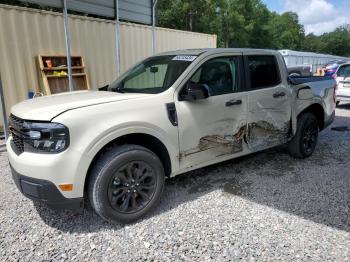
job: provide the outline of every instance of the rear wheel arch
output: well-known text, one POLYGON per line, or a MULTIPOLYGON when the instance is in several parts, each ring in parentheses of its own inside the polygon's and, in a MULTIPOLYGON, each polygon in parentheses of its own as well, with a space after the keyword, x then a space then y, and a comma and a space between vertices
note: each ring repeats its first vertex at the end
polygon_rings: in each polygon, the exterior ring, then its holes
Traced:
POLYGON ((322 130, 324 127, 324 119, 325 115, 323 107, 319 104, 316 103, 309 106, 299 113, 297 117, 298 118, 302 115, 306 113, 307 112, 312 113, 317 119, 319 127, 319 130, 322 130))

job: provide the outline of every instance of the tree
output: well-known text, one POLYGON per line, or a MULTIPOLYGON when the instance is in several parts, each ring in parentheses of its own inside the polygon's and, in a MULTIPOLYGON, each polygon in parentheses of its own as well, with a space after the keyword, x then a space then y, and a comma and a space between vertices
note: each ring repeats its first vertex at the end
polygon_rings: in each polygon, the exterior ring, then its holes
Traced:
POLYGON ((345 25, 335 29, 335 31, 328 33, 323 34, 320 38, 321 41, 319 49, 320 52, 327 53, 335 55, 344 56, 350 56, 350 25, 345 25))
POLYGON ((177 0, 171 1, 163 0, 159 0, 158 11, 158 21, 160 26, 207 33, 214 33, 218 35, 218 47, 269 47, 270 38, 267 25, 270 17, 269 11, 263 3, 259 0, 177 0))
MULTIPOLYGON (((241 20, 243 24, 243 28, 242 32, 233 39, 231 43, 234 47, 242 47, 265 48, 269 48, 271 39, 269 30, 268 25, 270 18, 270 12, 264 4, 259 0, 228 0, 230 4, 229 12, 236 12, 237 15, 241 16, 241 20), (242 42, 241 37, 243 40, 242 42)), ((234 27, 230 30, 234 31, 238 29, 234 27)))
POLYGON ((337 28, 335 31, 318 36, 311 34, 305 36, 304 27, 300 24, 299 19, 297 14, 292 12, 286 12, 280 15, 274 12, 270 12, 265 5, 259 0, 158 0, 158 22, 159 26, 184 30, 214 34, 218 35, 218 47, 244 47, 259 48, 288 49, 304 51, 320 52, 325 53, 343 56, 350 56, 350 26, 348 25, 337 28))
POLYGON ((160 0, 158 4, 158 23, 160 26, 177 29, 184 30, 203 32, 207 31, 205 27, 201 22, 205 15, 213 16, 212 12, 208 13, 210 6, 209 1, 203 0, 176 0, 170 1, 164 0, 160 0))
POLYGON ((269 24, 269 30, 272 36, 272 43, 271 47, 275 49, 287 49, 300 50, 303 45, 305 35, 304 31, 304 27, 299 23, 298 14, 291 12, 286 12, 281 15, 274 13, 271 14, 271 18, 269 24))
POLYGON ((306 34, 303 45, 303 49, 304 51, 315 52, 320 52, 321 41, 320 37, 317 36, 312 33, 311 33, 307 35, 306 34))

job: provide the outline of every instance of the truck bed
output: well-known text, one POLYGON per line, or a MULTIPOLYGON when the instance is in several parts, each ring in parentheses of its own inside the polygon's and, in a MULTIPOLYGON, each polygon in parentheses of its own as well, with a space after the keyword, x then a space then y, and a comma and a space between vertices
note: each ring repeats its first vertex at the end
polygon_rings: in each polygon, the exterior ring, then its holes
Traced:
POLYGON ((290 77, 290 83, 294 85, 298 85, 307 83, 312 82, 324 81, 329 80, 335 80, 332 77, 328 76, 314 76, 310 77, 290 77))

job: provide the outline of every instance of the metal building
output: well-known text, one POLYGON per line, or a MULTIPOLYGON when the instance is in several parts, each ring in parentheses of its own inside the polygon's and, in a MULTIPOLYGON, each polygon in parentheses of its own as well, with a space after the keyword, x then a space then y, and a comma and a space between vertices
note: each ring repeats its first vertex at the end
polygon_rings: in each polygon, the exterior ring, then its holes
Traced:
POLYGON ((315 73, 317 69, 328 62, 332 60, 349 60, 350 62, 350 58, 346 57, 335 56, 331 55, 323 54, 308 52, 304 52, 289 50, 279 50, 279 51, 283 56, 286 63, 287 67, 308 64, 312 64, 313 66, 313 72, 315 73))

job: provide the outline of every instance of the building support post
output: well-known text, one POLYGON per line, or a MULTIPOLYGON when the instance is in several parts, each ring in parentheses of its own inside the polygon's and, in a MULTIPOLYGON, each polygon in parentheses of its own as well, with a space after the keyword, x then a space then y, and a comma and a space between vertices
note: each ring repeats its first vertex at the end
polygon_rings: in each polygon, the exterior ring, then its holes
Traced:
POLYGON ((152 5, 152 55, 155 55, 156 53, 156 13, 155 15, 156 10, 157 0, 153 0, 152 5))
POLYGON ((67 0, 63 0, 63 8, 64 24, 64 28, 65 44, 67 60, 68 74, 69 90, 70 92, 74 90, 72 75, 71 55, 70 42, 69 23, 68 19, 67 0))
POLYGON ((119 0, 115 0, 115 4, 116 10, 115 9, 116 14, 115 17, 115 22, 116 40, 116 61, 117 73, 117 77, 121 76, 120 75, 121 70, 120 65, 121 65, 120 60, 120 30, 119 13, 119 0))
POLYGON ((6 142, 9 136, 8 130, 9 131, 7 119, 6 109, 4 96, 3 87, 1 79, 1 74, 0 77, 0 97, 1 107, 3 115, 4 133, 6 142))

